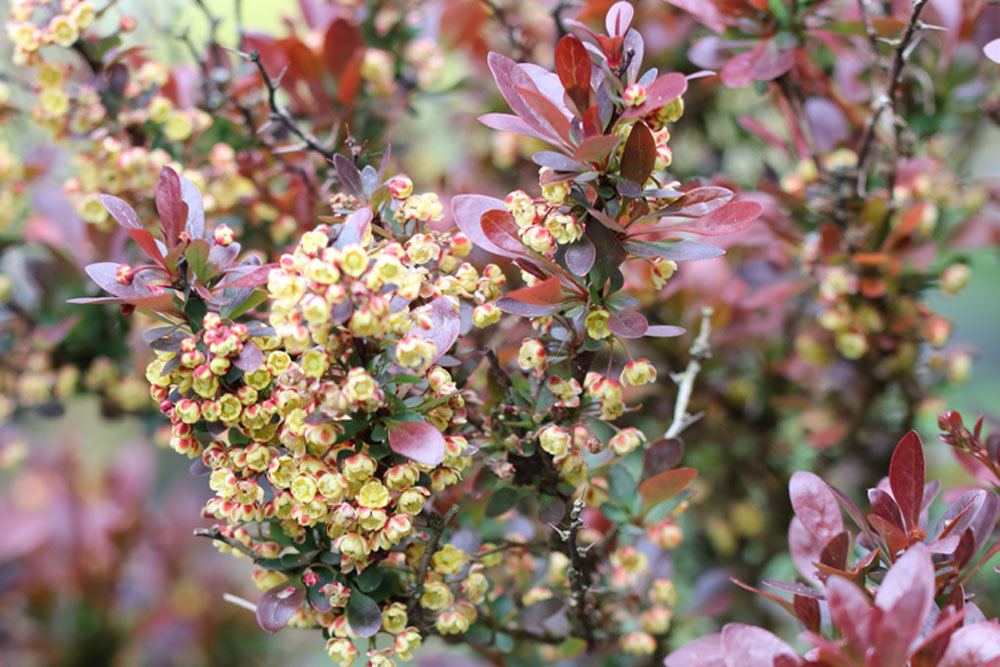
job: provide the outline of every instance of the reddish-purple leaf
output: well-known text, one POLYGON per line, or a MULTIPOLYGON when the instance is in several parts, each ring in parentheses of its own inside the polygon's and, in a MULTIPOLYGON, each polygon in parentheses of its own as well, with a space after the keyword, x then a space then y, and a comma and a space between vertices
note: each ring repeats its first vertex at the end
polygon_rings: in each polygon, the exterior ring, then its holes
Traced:
POLYGON ((561 153, 550 151, 540 151, 532 155, 532 161, 536 164, 543 167, 547 167, 556 171, 569 172, 578 172, 587 169, 583 164, 561 153))
POLYGON ((532 84, 522 84, 516 86, 516 91, 544 123, 543 127, 550 130, 561 140, 553 143, 568 142, 570 133, 570 118, 565 115, 562 110, 532 84))
POLYGON ((811 596, 794 595, 793 600, 793 608, 796 616, 806 630, 816 633, 820 632, 821 620, 819 601, 811 596))
POLYGON ((511 257, 530 257, 531 255, 519 238, 517 227, 512 215, 505 210, 490 210, 483 214, 480 223, 483 233, 493 246, 500 249, 504 255, 511 257))
POLYGON ((727 25, 731 19, 723 15, 718 6, 714 3, 703 0, 667 0, 668 3, 685 11, 693 15, 701 23, 715 32, 720 33, 724 32, 727 25))
POLYGON ((499 113, 489 113, 478 117, 478 120, 484 125, 492 129, 504 132, 509 132, 523 135, 531 137, 547 143, 553 143, 555 138, 546 133, 539 132, 521 118, 515 115, 499 113))
POLYGON ((566 246, 564 258, 567 268, 575 275, 580 276, 584 276, 588 274, 594 265, 596 258, 596 249, 592 241, 588 237, 584 237, 566 246))
POLYGON ((789 483, 789 494, 792 506, 796 516, 802 523, 802 525, 824 545, 836 536, 844 531, 843 521, 838 503, 825 482, 813 473, 801 471, 794 473, 789 483))
POLYGON ((455 304, 450 298, 442 296, 435 299, 427 307, 432 323, 431 330, 425 330, 416 326, 412 331, 414 334, 434 342, 436 349, 435 362, 449 351, 459 336, 461 325, 461 319, 455 304))
POLYGON ((164 235, 168 248, 172 248, 177 244, 180 232, 185 228, 188 215, 188 206, 182 195, 180 178, 172 168, 164 166, 161 170, 155 193, 156 208, 159 215, 164 235))
POLYGON ((670 103, 682 95, 687 89, 688 81, 686 77, 680 73, 672 72, 659 77, 647 88, 647 99, 641 106, 628 109, 624 115, 625 119, 645 116, 670 103))
POLYGON ((233 288, 253 288, 267 283, 269 272, 278 266, 275 264, 267 264, 262 266, 252 265, 235 267, 227 272, 226 277, 218 287, 226 289, 233 288))
POLYGON ((251 373, 257 370, 263 364, 263 356, 261 350, 254 344, 248 341, 244 345, 239 354, 233 362, 235 366, 246 373, 251 373))
POLYGON ((825 591, 831 617, 835 626, 853 648, 862 654, 869 644, 868 631, 869 620, 871 613, 871 602, 865 593, 853 583, 839 575, 832 575, 826 580, 825 591))
POLYGON ((373 213, 370 208, 365 207, 352 212, 346 219, 342 225, 335 243, 335 247, 342 248, 350 244, 360 244, 363 240, 373 217, 373 213))
POLYGON ((645 448, 643 459, 643 475, 650 478, 661 472, 674 468, 682 459, 684 452, 684 445, 682 440, 676 437, 670 438, 660 437, 645 448))
POLYGON ((799 665, 801 661, 794 649, 776 636, 763 628, 734 623, 725 625, 721 633, 723 650, 727 658, 727 664, 738 665, 742 667, 775 667, 777 660, 790 661, 782 664, 799 665))
POLYGON ((123 265, 115 262, 100 262, 85 266, 85 271, 90 278, 100 287, 111 294, 117 296, 128 296, 137 294, 139 290, 134 286, 128 286, 118 283, 116 276, 117 268, 123 265))
POLYGON ((114 219, 126 230, 139 230, 144 229, 143 225, 136 212, 127 202, 113 195, 102 194, 98 197, 102 203, 114 219))
POLYGON ((991 60, 1000 64, 1000 37, 987 43, 983 48, 984 54, 991 60))
POLYGON ((388 432, 390 449, 398 454, 405 456, 419 463, 436 467, 443 459, 445 451, 445 444, 444 439, 440 431, 428 422, 405 421, 395 423, 390 427, 388 432))
POLYGON ((203 201, 202 196, 197 187, 188 178, 181 178, 181 196, 188 208, 185 224, 185 229, 193 239, 198 239, 205 238, 205 218, 203 201))
POLYGON ((925 477, 925 466, 921 442, 915 431, 909 431, 897 445, 891 458, 889 470, 889 483, 893 496, 901 511, 907 529, 911 529, 919 525, 919 518, 922 505, 925 477))
POLYGON ((875 488, 868 491, 869 502, 873 513, 882 518, 904 531, 904 524, 903 517, 895 500, 887 493, 880 489, 875 488))
POLYGON ((531 129, 533 133, 547 143, 560 143, 559 137, 538 115, 524 99, 520 92, 516 88, 516 84, 531 85, 531 80, 519 67, 517 63, 510 58, 494 52, 489 52, 487 59, 488 65, 501 95, 515 114, 519 118, 531 129))
POLYGON ((694 188, 683 193, 681 197, 670 204, 666 211, 670 216, 689 217, 698 217, 706 215, 728 203, 733 199, 734 193, 727 188, 716 186, 705 186, 694 188))
POLYGON ((766 586, 793 593, 795 596, 811 598, 819 600, 825 599, 823 593, 807 585, 797 582, 789 582, 776 580, 764 579, 761 583, 766 586))
POLYGON ((820 554, 819 562, 829 567, 844 571, 847 567, 847 561, 851 540, 849 533, 844 531, 830 539, 824 546, 820 554))
POLYGON ((555 50, 555 68, 560 80, 568 95, 582 115, 590 105, 590 90, 591 60, 587 50, 579 38, 572 35, 565 35, 558 43, 555 50))
POLYGON ((762 590, 750 585, 735 577, 729 579, 735 584, 741 588, 748 591, 766 598, 778 604, 791 614, 794 614, 794 608, 790 602, 777 594, 762 590))
POLYGON ((608 11, 605 18, 605 25, 608 36, 616 37, 625 35, 629 28, 634 15, 634 10, 631 4, 623 0, 614 4, 608 11))
POLYGON ((628 310, 618 313, 611 314, 608 320, 608 328, 612 333, 621 338, 639 338, 645 335, 649 327, 648 322, 642 314, 633 310, 628 310))
POLYGON ((819 149, 824 152, 829 152, 848 137, 850 132, 846 118, 838 105, 831 100, 821 97, 811 97, 804 103, 804 111, 811 127, 813 136, 819 149))
POLYGON ((595 135, 586 137, 575 151, 574 156, 578 161, 588 163, 597 163, 602 164, 617 146, 620 140, 619 135, 608 135, 597 134, 595 135))
POLYGON ((640 121, 634 124, 626 142, 621 160, 620 172, 622 177, 643 187, 653 170, 656 158, 656 146, 652 133, 644 122, 640 121))
POLYGON ((273 634, 285 627, 299 609, 305 598, 305 590, 302 586, 285 582, 265 592, 258 602, 256 608, 256 617, 259 625, 266 633, 273 634))
POLYGON ((803 524, 798 517, 794 517, 790 523, 788 533, 789 552, 795 565, 804 578, 811 581, 816 581, 816 568, 814 563, 818 561, 824 543, 812 534, 803 524))
POLYGON ((763 39, 755 47, 734 57, 721 69, 720 76, 726 87, 735 88, 743 87, 755 81, 769 81, 775 79, 788 71, 794 63, 794 50, 782 50, 773 39, 763 39))
POLYGON ((481 221, 484 214, 493 210, 505 211, 505 205, 503 201, 498 199, 481 195, 457 195, 452 200, 452 213, 458 227, 475 245, 485 251, 499 256, 510 257, 511 255, 490 241, 484 232, 481 221))
POLYGON ((933 605, 935 589, 935 570, 929 554, 921 544, 916 544, 905 552, 887 572, 875 597, 875 605, 885 612, 873 630, 879 635, 875 645, 880 664, 889 665, 905 663, 908 652, 908 648, 920 633, 933 605))
POLYGON ((503 312, 523 317, 545 317, 556 313, 562 311, 562 305, 550 305, 546 306, 531 304, 515 300, 505 296, 495 300, 494 304, 503 312))
POLYGON ((727 203, 705 215, 687 222, 671 224, 669 228, 672 231, 686 231, 707 236, 712 236, 736 233, 743 230, 759 218, 763 211, 759 203, 748 201, 736 201, 727 203))
POLYGON ((908 546, 906 536, 900 528, 893 522, 875 514, 868 514, 867 519, 875 531, 882 539, 886 544, 892 554, 894 554, 908 546))
POLYGON ((711 634, 688 643, 679 649, 669 654, 664 663, 664 667, 728 667, 722 647, 720 634, 711 634))
POLYGON ((689 467, 668 470, 653 476, 640 483, 638 491, 643 498, 647 509, 676 496, 689 486, 697 476, 697 470, 689 467))
POLYGON ((952 635, 944 654, 936 667, 995 667, 1000 659, 1000 624, 996 621, 988 621, 965 626, 959 629, 952 635))

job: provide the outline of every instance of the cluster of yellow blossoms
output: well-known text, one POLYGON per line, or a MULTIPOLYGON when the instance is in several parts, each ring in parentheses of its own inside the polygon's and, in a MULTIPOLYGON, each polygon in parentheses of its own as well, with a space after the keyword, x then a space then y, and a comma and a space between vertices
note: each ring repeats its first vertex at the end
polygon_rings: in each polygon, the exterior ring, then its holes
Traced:
POLYGON ((63 0, 56 2, 41 0, 13 0, 10 9, 11 20, 7 24, 7 35, 15 47, 13 57, 16 64, 24 64, 43 46, 51 44, 69 48, 78 40, 82 32, 94 22, 96 15, 94 3, 90 0, 63 0))

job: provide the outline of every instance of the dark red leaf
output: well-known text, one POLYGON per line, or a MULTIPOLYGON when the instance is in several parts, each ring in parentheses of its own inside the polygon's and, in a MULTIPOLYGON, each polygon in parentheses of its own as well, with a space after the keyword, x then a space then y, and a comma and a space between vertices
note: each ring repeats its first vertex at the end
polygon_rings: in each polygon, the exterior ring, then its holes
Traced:
POLYGON ((590 90, 591 61, 589 53, 579 38, 572 35, 566 35, 558 42, 555 52, 555 68, 561 82, 566 90, 567 94, 576 106, 581 115, 590 107, 590 90))
POLYGON ((516 86, 516 90, 530 107, 544 123, 544 127, 551 130, 555 135, 564 142, 568 142, 570 133, 570 119, 547 97, 538 90, 533 84, 527 83, 516 86))
POLYGON ((513 255, 492 242, 485 233, 482 224, 482 218, 489 211, 505 211, 505 205, 503 201, 498 199, 481 195, 460 195, 452 198, 452 213, 458 227, 476 246, 490 253, 505 257, 523 257, 523 251, 513 255))
POLYGON ((519 238, 516 224, 511 214, 505 210, 490 210, 483 214, 481 220, 481 228, 486 238, 496 247, 502 250, 502 254, 511 257, 527 257, 531 256, 519 238))
POLYGON ((656 158, 656 146, 652 133, 644 122, 640 121, 634 124, 625 145, 621 161, 620 173, 622 177, 643 187, 653 170, 656 158))
POLYGON ((632 310, 627 310, 619 313, 611 314, 608 321, 608 328, 612 333, 621 338, 639 338, 645 335, 649 327, 648 322, 644 316, 636 311, 632 310))
POLYGON ((443 459, 445 451, 445 443, 441 432, 434 426, 426 422, 405 421, 395 423, 390 427, 388 432, 390 449, 398 454, 405 456, 419 463, 436 467, 443 459))
POLYGON ((172 248, 177 245, 180 232, 184 230, 187 222, 188 212, 188 206, 183 197, 179 175, 172 168, 164 166, 161 170, 155 193, 156 208, 160 219, 167 247, 172 248))
POLYGON ((918 526, 923 497, 925 478, 925 466, 921 442, 915 431, 909 431, 897 445, 891 458, 889 470, 889 484, 895 499, 902 513, 907 530, 918 526))
MULTIPOLYGON (((604 134, 604 122, 601 120, 599 106, 593 105, 587 109, 582 118, 582 124, 585 138, 604 134)), ((608 135, 617 137, 616 135, 608 135)))
POLYGON ((819 562, 832 568, 840 570, 846 570, 848 554, 851 541, 850 536, 846 531, 838 534, 828 541, 821 552, 819 562))
POLYGON ((358 52, 362 51, 364 47, 364 41, 357 27, 350 22, 343 18, 338 18, 330 24, 324 36, 323 53, 327 66, 335 78, 340 78, 343 71, 358 52))
POLYGON ((869 489, 868 494, 869 500, 873 513, 877 515, 896 526, 901 531, 905 530, 904 519, 896 502, 887 492, 877 489, 869 489))
POLYGON ((638 491, 643 498, 647 509, 676 496, 689 486, 697 476, 697 471, 693 468, 685 467, 668 470, 653 476, 640 483, 638 491))
POLYGON ((684 445, 681 439, 676 437, 670 438, 660 437, 645 448, 643 459, 643 475, 650 478, 663 471, 674 468, 682 459, 684 452, 684 445))
POLYGON ((305 598, 305 590, 302 586, 288 582, 284 582, 265 592, 258 602, 256 608, 256 617, 259 625, 267 633, 274 634, 286 626, 300 607, 305 598))
POLYGON ((892 522, 882 517, 875 514, 868 514, 867 519, 872 527, 885 543, 892 554, 894 554, 906 548, 907 544, 906 534, 892 522))
POLYGON ((796 616, 805 629, 811 632, 820 633, 821 618, 819 601, 813 597, 809 597, 796 594, 793 598, 793 607, 796 616))

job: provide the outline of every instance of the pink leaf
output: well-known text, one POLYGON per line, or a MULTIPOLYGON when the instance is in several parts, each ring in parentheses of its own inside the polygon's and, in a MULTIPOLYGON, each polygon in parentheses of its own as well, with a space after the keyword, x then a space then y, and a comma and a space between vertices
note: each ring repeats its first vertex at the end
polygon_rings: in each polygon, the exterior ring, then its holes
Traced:
POLYGON ((737 201, 728 203, 699 218, 686 222, 670 226, 670 231, 686 231, 707 236, 712 236, 736 233, 743 230, 759 218, 763 211, 762 207, 757 202, 743 201, 737 201))
POLYGON ((730 202, 734 195, 732 191, 726 188, 717 186, 704 186, 694 188, 685 192, 680 198, 670 204, 668 208, 669 214, 673 216, 692 217, 704 216, 712 212, 730 202))
POLYGON ((547 134, 536 130, 518 116, 500 113, 489 113, 481 116, 477 119, 484 125, 495 130, 514 133, 532 137, 546 143, 552 143, 553 138, 547 134))
POLYGON ((687 331, 684 327, 682 327, 671 325, 650 325, 645 332, 645 336, 654 337, 674 337, 682 335, 687 331))
POLYGON ((127 202, 113 195, 102 194, 98 197, 102 203, 115 220, 126 230, 144 229, 143 225, 136 212, 127 202))
POLYGON ((1000 625, 995 621, 989 621, 966 626, 956 631, 951 637, 946 650, 937 667, 974 667, 993 666, 1000 657, 1000 625))
POLYGON ((715 32, 720 33, 724 32, 729 21, 718 8, 715 3, 704 0, 667 0, 668 3, 690 13, 704 25, 715 32))
POLYGON ((1000 37, 987 43, 983 48, 984 54, 991 60, 1000 64, 1000 37))
POLYGON ((352 244, 360 244, 363 240, 373 217, 373 213, 370 208, 365 207, 352 212, 347 218, 341 227, 335 245, 338 248, 342 248, 347 245, 352 244))
POLYGON ((896 446, 891 459, 889 470, 889 484, 895 499, 902 513, 907 530, 918 526, 922 506, 925 478, 925 467, 921 442, 915 431, 909 431, 896 446))
POLYGON ((433 300, 426 308, 429 313, 432 323, 431 329, 427 330, 417 327, 413 329, 413 334, 434 342, 436 350, 435 362, 449 351, 457 339, 460 332, 461 323, 457 308, 450 298, 442 296, 433 300))
POLYGON ((813 473, 800 471, 793 474, 789 484, 789 494, 795 515, 809 532, 824 544, 845 530, 839 506, 836 499, 824 481, 813 473))
POLYGON ((887 572, 875 597, 875 603, 884 613, 871 633, 879 639, 875 643, 880 665, 904 664, 911 643, 917 638, 932 607, 935 590, 935 570, 929 554, 923 545, 918 543, 906 551, 887 572))
POLYGON ((612 37, 624 36, 628 30, 634 15, 634 10, 631 4, 625 1, 621 1, 614 4, 609 10, 605 19, 605 26, 608 35, 612 37))
POLYGON ((644 316, 636 311, 628 310, 610 316, 608 322, 608 328, 612 333, 621 338, 639 338, 645 335, 649 327, 648 322, 644 316))
POLYGON ((407 421, 395 423, 388 431, 390 449, 419 463, 436 467, 443 460, 445 449, 444 438, 438 429, 426 422, 407 421))
POLYGON ((659 77, 647 88, 647 99, 641 106, 632 108, 626 111, 624 118, 630 118, 644 116, 668 104, 678 98, 687 90, 688 79, 680 73, 672 72, 659 77))
POLYGON ((726 86, 732 88, 740 88, 746 86, 755 81, 770 81, 789 71, 794 63, 793 50, 781 50, 772 39, 764 39, 753 48, 737 55, 727 62, 720 72, 720 77, 726 86))
POLYGON ((712 634, 690 642, 669 655, 664 662, 665 667, 727 667, 722 647, 720 634, 712 634))
POLYGON ((721 634, 722 645, 728 664, 737 665, 741 667, 774 667, 777 660, 782 660, 782 664, 795 665, 802 664, 794 649, 769 631, 757 627, 734 623, 725 625, 721 634))
POLYGON ((868 626, 871 609, 871 603, 867 595, 854 584, 841 576, 833 575, 827 579, 825 590, 832 620, 849 644, 857 650, 859 654, 863 654, 869 643, 868 626))
POLYGON ((517 257, 521 255, 513 255, 495 244, 488 238, 483 229, 482 220, 484 214, 490 211, 505 211, 505 205, 503 201, 498 199, 481 195, 457 195, 452 200, 452 211, 457 225, 464 234, 479 248, 495 255, 506 257, 517 257))

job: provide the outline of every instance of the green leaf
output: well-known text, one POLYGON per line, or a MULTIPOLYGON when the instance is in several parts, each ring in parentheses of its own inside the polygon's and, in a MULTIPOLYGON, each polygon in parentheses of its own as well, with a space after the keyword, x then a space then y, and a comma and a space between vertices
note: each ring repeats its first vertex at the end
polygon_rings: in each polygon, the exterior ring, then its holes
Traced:
POLYGON ((357 589, 352 589, 347 606, 347 618, 352 630, 361 637, 367 638, 375 635, 381 627, 381 611, 379 605, 372 599, 357 589))
POLYGON ((629 506, 632 500, 636 495, 638 483, 631 471, 622 463, 618 463, 609 468, 608 477, 611 497, 626 506, 629 506))
POLYGON ((193 239, 185 251, 185 256, 188 265, 194 273, 198 280, 204 283, 210 279, 212 274, 208 260, 210 248, 208 242, 203 239, 193 239))
POLYGON ((507 486, 496 489, 491 495, 485 509, 485 515, 488 517, 496 517, 510 510, 516 503, 518 499, 518 491, 512 487, 507 486))
POLYGON ((383 578, 383 571, 376 567, 370 567, 361 572, 355 579, 359 589, 367 593, 369 593, 377 589, 381 583, 383 578))

